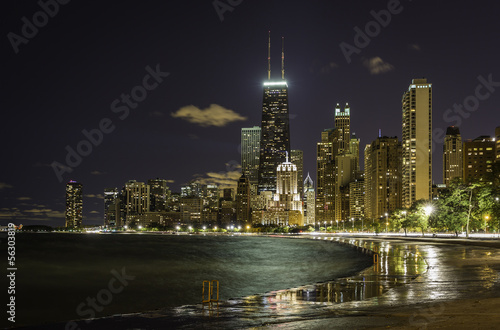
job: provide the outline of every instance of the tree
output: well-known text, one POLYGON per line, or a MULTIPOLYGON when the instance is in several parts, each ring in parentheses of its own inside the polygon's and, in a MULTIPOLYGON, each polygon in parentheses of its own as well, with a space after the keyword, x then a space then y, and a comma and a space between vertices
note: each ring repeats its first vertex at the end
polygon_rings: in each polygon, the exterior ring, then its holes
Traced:
POLYGON ((455 232, 457 237, 459 233, 466 224, 469 210, 469 198, 470 192, 469 187, 463 184, 461 180, 453 180, 449 187, 441 196, 436 203, 437 208, 434 218, 437 226, 443 229, 455 232))
POLYGON ((397 209, 391 214, 390 218, 394 231, 398 231, 402 228, 404 229, 405 235, 406 237, 407 233, 407 229, 410 227, 410 221, 408 217, 408 211, 405 209, 397 209))

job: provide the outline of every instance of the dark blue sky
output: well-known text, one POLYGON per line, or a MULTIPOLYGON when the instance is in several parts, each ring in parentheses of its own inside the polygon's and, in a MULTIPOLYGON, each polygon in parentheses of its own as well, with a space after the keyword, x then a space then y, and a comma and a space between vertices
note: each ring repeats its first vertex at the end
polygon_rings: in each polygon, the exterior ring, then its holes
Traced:
MULTIPOLYGON (((283 1, 245 0, 219 16, 212 1, 93 2, 73 1, 63 5, 45 23, 40 5, 34 1, 5 1, 1 16, 3 65, 2 158, 0 176, 0 224, 13 220, 17 223, 63 225, 65 182, 71 179, 84 183, 84 223, 102 222, 103 203, 99 198, 105 187, 121 187, 129 178, 143 181, 157 177, 168 179, 173 192, 195 177, 212 177, 222 182, 234 177, 235 166, 239 161, 240 128, 260 125, 263 81, 266 77, 267 33, 272 30, 272 77, 280 77, 280 37, 285 36, 286 77, 289 83, 290 120, 292 148, 304 150, 304 171, 315 178, 315 146, 323 129, 333 127, 333 110, 337 102, 351 105, 351 130, 361 138, 361 149, 377 137, 379 127, 385 135, 401 137, 401 97, 413 78, 426 77, 433 85, 433 127, 438 130, 454 124, 460 127, 463 138, 468 139, 483 135, 493 135, 495 127, 500 125, 500 86, 480 90, 485 99, 473 104, 479 76, 500 82, 498 36, 500 32, 498 20, 499 5, 490 1, 389 1, 283 1), (70 173, 63 173, 61 183, 50 165, 55 161, 64 165, 68 146, 74 149, 86 138, 82 131, 96 129, 103 120, 113 128, 70 173), (370 13, 388 9, 393 11, 390 22, 379 31, 371 30, 372 37, 347 63, 340 46, 341 42, 354 45, 355 26, 363 30, 375 17, 370 13), (111 111, 113 102, 132 91, 142 99, 123 120, 123 111, 111 111), (147 66, 170 74, 160 78, 146 80, 147 95, 141 94, 147 66), (40 27, 22 42, 24 17, 32 24, 34 15, 40 27), (461 105, 466 98, 470 102, 464 116, 448 112, 448 121, 442 116, 456 104, 461 105), (17 40, 17 54, 9 38, 17 40), (171 115, 190 104, 178 116, 171 115)), ((434 152, 434 182, 442 181, 442 145, 437 131, 434 152)))

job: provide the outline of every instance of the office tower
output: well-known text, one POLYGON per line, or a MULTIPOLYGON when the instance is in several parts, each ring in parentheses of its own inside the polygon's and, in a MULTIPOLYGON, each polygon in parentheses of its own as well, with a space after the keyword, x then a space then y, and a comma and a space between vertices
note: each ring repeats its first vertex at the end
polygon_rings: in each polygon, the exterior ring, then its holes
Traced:
POLYGON ((425 79, 413 79, 412 83, 402 97, 402 146, 403 150, 402 177, 403 185, 402 189, 403 197, 403 206, 407 208, 411 207, 414 202, 421 199, 430 200, 432 193, 432 85, 425 79))
POLYGON ((324 221, 328 218, 330 220, 334 218, 335 194, 335 161, 334 150, 338 144, 337 145, 336 130, 334 129, 325 129, 321 135, 321 142, 317 143, 317 193, 315 207, 316 205, 316 221, 324 221))
POLYGON ((120 218, 120 202, 118 188, 104 188, 104 224, 107 226, 116 226, 117 222, 120 218))
POLYGON ((247 177, 243 173, 238 182, 237 186, 236 201, 236 216, 237 220, 245 225, 250 223, 250 183, 247 177))
POLYGON ((315 201, 316 198, 315 193, 314 183, 313 181, 308 172, 308 174, 303 184, 304 188, 303 189, 304 211, 304 225, 310 225, 308 224, 314 225, 315 221, 315 212, 316 214, 315 201))
POLYGON ((234 192, 233 188, 224 188, 223 191, 223 200, 228 201, 233 201, 234 199, 234 192))
POLYGON ((360 139, 354 134, 356 133, 352 133, 350 140, 349 147, 349 153, 355 156, 355 163, 356 171, 360 171, 359 152, 360 139))
POLYGON ((493 164, 495 160, 495 151, 496 153, 495 139, 488 136, 481 136, 473 140, 465 141, 463 145, 463 179, 465 183, 480 182, 490 181, 491 175, 493 168, 493 164))
POLYGON ((150 190, 148 185, 143 182, 138 182, 135 180, 130 180, 125 184, 124 195, 125 213, 127 218, 126 220, 128 224, 130 216, 141 215, 150 211, 150 190))
POLYGON ((288 106, 288 86, 284 76, 284 52, 282 47, 282 71, 281 80, 271 80, 270 57, 270 36, 269 34, 268 51, 268 81, 264 82, 263 104, 261 130, 259 166, 258 192, 269 191, 276 192, 276 170, 279 164, 283 162, 286 152, 290 153, 289 109, 288 106))
POLYGON ((338 149, 337 154, 343 154, 350 153, 350 141, 351 137, 350 128, 350 108, 347 102, 343 111, 341 109, 338 103, 335 109, 335 127, 338 131, 338 149))
POLYGON ((66 185, 66 210, 65 214, 66 220, 65 226, 68 228, 77 228, 81 227, 83 215, 82 211, 83 207, 83 185, 75 181, 71 180, 66 185))
POLYGON ((359 178, 354 181, 349 183, 349 210, 350 208, 349 216, 357 220, 364 218, 365 214, 364 215, 365 209, 365 182, 363 178, 359 178))
POLYGON ((161 212, 166 210, 167 199, 168 199, 170 195, 170 191, 167 185, 166 180, 157 178, 158 179, 152 179, 148 180, 148 184, 150 192, 150 212, 161 212))
POLYGON ((499 126, 495 128, 495 132, 496 148, 496 161, 499 162, 500 162, 500 126, 499 126))
POLYGON ((454 178, 463 178, 463 160, 462 141, 459 129, 458 127, 452 127, 447 127, 446 135, 444 140, 443 149, 443 182, 447 187, 454 178))
POLYGON ((329 221, 338 220, 338 221, 350 219, 349 192, 349 183, 356 179, 356 157, 350 153, 348 154, 343 154, 335 157, 335 218, 329 221))
POLYGON ((182 186, 181 187, 181 197, 202 197, 202 185, 198 182, 194 180, 192 180, 189 184, 182 186))
POLYGON ((390 213, 397 209, 402 207, 401 164, 400 158, 402 153, 401 144, 396 137, 379 137, 369 145, 366 146, 365 151, 365 214, 368 219, 378 219, 386 213, 390 213))
POLYGON ((292 150, 290 160, 291 158, 291 162, 297 166, 297 173, 298 187, 298 191, 301 196, 303 196, 303 151, 301 150, 292 150))
POLYGON ((242 172, 248 179, 251 185, 256 186, 258 185, 258 178, 260 158, 260 150, 261 128, 257 126, 250 128, 241 128, 241 160, 242 172))

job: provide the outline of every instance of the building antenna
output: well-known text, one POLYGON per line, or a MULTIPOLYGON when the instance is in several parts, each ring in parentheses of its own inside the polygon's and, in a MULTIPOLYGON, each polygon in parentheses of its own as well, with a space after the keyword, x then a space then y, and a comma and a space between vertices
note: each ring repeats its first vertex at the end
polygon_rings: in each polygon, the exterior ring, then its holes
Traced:
POLYGON ((285 151, 286 155, 286 163, 290 162, 288 160, 289 157, 288 156, 288 151, 285 151))
POLYGON ((268 80, 271 80, 271 41, 270 32, 269 30, 268 43, 268 80))
POLYGON ((382 131, 383 130, 379 129, 379 138, 383 137, 382 136, 382 131))
POLYGON ((282 76, 282 80, 284 80, 285 79, 284 74, 285 74, 284 65, 284 37, 282 37, 282 57, 281 66, 282 76))

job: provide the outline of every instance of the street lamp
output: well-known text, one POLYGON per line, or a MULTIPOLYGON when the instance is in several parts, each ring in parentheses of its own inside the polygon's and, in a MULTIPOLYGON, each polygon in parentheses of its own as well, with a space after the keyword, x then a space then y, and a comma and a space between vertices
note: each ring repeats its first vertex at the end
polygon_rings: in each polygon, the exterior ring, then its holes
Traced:
POLYGON ((353 229, 352 229, 354 233, 354 219, 355 218, 351 218, 352 223, 352 227, 353 229))
POLYGON ((326 234, 326 229, 327 229, 326 225, 327 221, 324 221, 325 228, 325 232, 326 234))
POLYGON ((406 227, 406 221, 407 217, 406 219, 407 213, 407 211, 405 210, 403 211, 402 212, 402 213, 405 217, 405 226, 404 228, 405 232, 405 236, 407 236, 406 227))
POLYGON ((338 222, 340 221, 336 220, 337 226, 337 232, 339 230, 339 226, 338 222))

